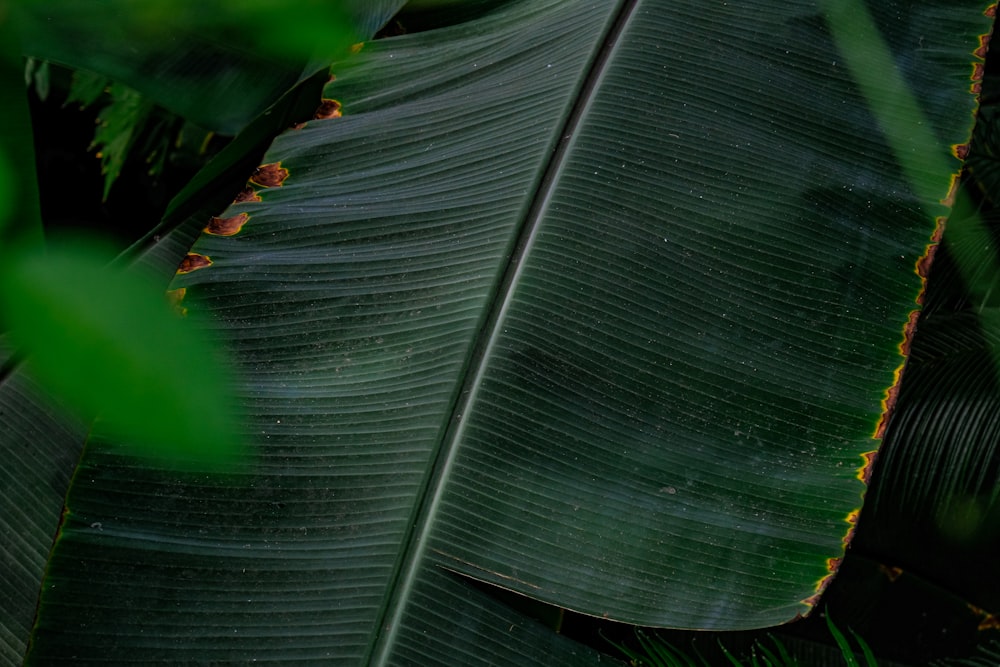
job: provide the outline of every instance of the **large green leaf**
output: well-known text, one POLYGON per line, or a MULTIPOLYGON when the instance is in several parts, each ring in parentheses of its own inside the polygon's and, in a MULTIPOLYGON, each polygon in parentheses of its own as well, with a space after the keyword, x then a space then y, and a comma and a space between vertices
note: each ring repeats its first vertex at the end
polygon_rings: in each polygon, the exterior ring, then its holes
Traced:
MULTIPOLYGON (((184 306, 212 313, 248 381, 241 392, 260 458, 224 479, 192 478, 142 468, 94 441, 79 466, 46 580, 31 656, 40 663, 62 660, 322 660, 340 662, 550 664, 578 649, 504 609, 449 570, 585 613, 652 625, 728 629, 774 625, 808 612, 842 549, 864 489, 858 470, 875 446, 885 393, 902 361, 898 347, 922 286, 915 269, 945 207, 916 196, 836 51, 822 13, 813 2, 742 6, 661 1, 614 5, 573 0, 508 3, 474 23, 369 44, 324 93, 342 105, 343 118, 315 121, 279 137, 252 178, 261 200, 236 203, 209 225, 174 287, 185 290, 184 306)), ((904 13, 873 5, 875 21, 933 127, 939 159, 949 170, 948 146, 966 141, 971 123, 971 53, 986 25, 979 3, 912 3, 904 13)), ((948 170, 933 174, 943 199, 951 186, 948 170)))

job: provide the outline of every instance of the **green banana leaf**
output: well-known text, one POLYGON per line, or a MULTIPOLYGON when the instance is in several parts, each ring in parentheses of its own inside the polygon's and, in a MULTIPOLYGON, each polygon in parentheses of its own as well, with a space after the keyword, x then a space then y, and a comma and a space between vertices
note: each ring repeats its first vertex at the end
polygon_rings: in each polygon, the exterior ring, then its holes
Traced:
MULTIPOLYGON (((600 658, 505 606, 467 577, 586 614, 648 625, 705 629, 766 628, 809 612, 842 555, 864 491, 863 477, 902 358, 899 347, 923 285, 916 269, 946 207, 917 196, 837 51, 820 7, 811 2, 746 7, 669 2, 607 4, 572 0, 511 2, 473 22, 367 44, 358 58, 338 69, 323 95, 339 104, 344 117, 311 122, 278 138, 248 183, 260 200, 241 201, 209 221, 173 285, 184 306, 211 314, 244 376, 240 394, 258 456, 224 477, 187 475, 146 467, 93 433, 75 473, 45 579, 28 659, 34 662, 250 661, 421 664, 583 664, 600 658)), ((949 169, 929 175, 949 194, 950 145, 967 141, 972 118, 972 52, 989 26, 980 3, 914 3, 905 11, 868 8, 940 143, 928 147, 949 169)), ((39 505, 51 506, 58 480, 39 505)))

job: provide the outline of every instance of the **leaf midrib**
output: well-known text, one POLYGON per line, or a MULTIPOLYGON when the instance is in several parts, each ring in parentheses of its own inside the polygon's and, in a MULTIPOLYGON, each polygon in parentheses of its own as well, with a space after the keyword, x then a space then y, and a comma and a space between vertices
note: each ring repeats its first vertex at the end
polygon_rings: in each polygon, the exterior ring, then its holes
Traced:
POLYGON ((362 664, 386 665, 389 661, 409 598, 416 584, 428 546, 425 538, 438 511, 447 479, 451 474, 467 420, 462 420, 475 401, 491 351, 499 337, 513 293, 522 273, 526 258, 534 244, 540 224, 587 111, 626 28, 641 0, 620 0, 602 38, 595 46, 593 55, 565 113, 565 119, 553 139, 548 161, 543 166, 524 214, 503 274, 497 285, 465 364, 445 418, 443 434, 423 481, 387 587, 362 664))

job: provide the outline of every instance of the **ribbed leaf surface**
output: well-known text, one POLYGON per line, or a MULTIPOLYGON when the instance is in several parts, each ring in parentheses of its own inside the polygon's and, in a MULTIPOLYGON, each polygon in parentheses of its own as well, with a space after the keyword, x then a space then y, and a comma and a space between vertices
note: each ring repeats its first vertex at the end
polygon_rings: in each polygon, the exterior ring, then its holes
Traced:
POLYGON ((0 543, 4 544, 0 556, 0 601, 0 664, 18 664, 24 655, 38 599, 38 590, 52 545, 52 535, 60 519, 60 511, 70 476, 79 455, 85 432, 79 425, 66 424, 63 412, 43 397, 34 383, 18 374, 6 378, 0 393, 0 420, 4 424, 0 438, 5 463, 0 468, 0 543))
MULTIPOLYGON (((251 181, 260 201, 237 202, 210 225, 173 288, 185 288, 184 305, 213 312, 246 377, 242 395, 260 457, 223 481, 178 479, 141 470, 92 448, 78 475, 49 578, 36 638, 35 658, 78 655, 304 660, 406 664, 487 663, 500 645, 517 664, 545 664, 573 649, 534 626, 513 633, 502 606, 461 583, 449 569, 584 613, 651 625, 728 629, 768 626, 805 614, 842 548, 864 489, 858 469, 874 448, 884 395, 902 361, 898 347, 922 285, 916 269, 944 207, 913 195, 811 2, 742 6, 661 1, 610 5, 579 0, 510 3, 477 22, 370 44, 325 90, 344 115, 282 134, 251 181)), ((931 79, 936 101, 925 109, 943 146, 967 140, 971 119, 971 54, 986 26, 978 3, 914 3, 905 15, 873 5, 875 18, 914 86, 931 79)), ((948 193, 950 173, 939 173, 941 197, 948 193)))

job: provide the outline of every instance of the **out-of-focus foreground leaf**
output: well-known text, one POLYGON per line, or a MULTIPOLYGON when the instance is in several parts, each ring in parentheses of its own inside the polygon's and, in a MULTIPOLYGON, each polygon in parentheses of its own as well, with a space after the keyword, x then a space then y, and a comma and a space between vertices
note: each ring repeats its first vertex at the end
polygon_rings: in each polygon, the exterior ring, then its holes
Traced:
POLYGON ((30 114, 26 95, 20 94, 24 87, 24 65, 18 51, 17 29, 0 6, 0 90, 14 92, 8 95, 0 109, 0 266, 4 255, 16 247, 36 249, 41 245, 43 237, 38 198, 38 190, 34 175, 35 154, 32 142, 30 114))
MULTIPOLYGON (((295 113, 295 89, 279 102, 269 89, 268 75, 257 67, 255 74, 266 92, 254 89, 255 79, 231 70, 234 62, 209 62, 207 72, 175 72, 178 78, 148 78, 143 56, 166 48, 161 41, 130 33, 128 43, 101 40, 126 17, 77 3, 65 7, 90 18, 73 24, 73 17, 57 13, 45 28, 54 32, 39 36, 13 27, 10 13, 3 16, 5 48, 13 52, 5 70, 4 136, 0 150, 7 166, 3 185, 18 196, 4 198, 11 218, 1 250, 0 283, 4 284, 0 326, 5 331, 0 359, 0 451, 4 454, 0 488, 2 568, 6 575, 0 580, 0 662, 14 664, 23 657, 37 604, 38 589, 59 522, 66 490, 85 439, 96 446, 105 446, 118 453, 152 454, 165 462, 166 468, 183 468, 195 460, 201 469, 215 469, 232 459, 244 434, 229 414, 232 408, 229 374, 205 339, 211 339, 189 322, 182 324, 172 315, 161 291, 167 277, 160 273, 158 284, 149 270, 132 273, 104 266, 108 258, 86 242, 63 247, 57 251, 39 251, 41 226, 38 224, 37 194, 32 176, 31 135, 18 46, 22 41, 62 49, 63 60, 74 66, 101 67, 139 81, 139 85, 154 98, 193 111, 216 127, 231 121, 233 108, 200 106, 209 98, 194 84, 177 94, 188 74, 210 89, 224 85, 228 77, 243 76, 243 91, 267 105, 278 104, 252 123, 216 162, 239 165, 252 155, 264 134, 272 135, 289 124, 288 113, 295 113), (43 391, 23 372, 26 365, 49 383, 43 391), (94 444, 94 434, 118 434, 114 441, 94 444), (60 29, 98 34, 58 37, 60 29), (107 59, 103 47, 124 49, 107 59), (96 415, 101 417, 92 431, 88 422, 96 415)), ((208 186, 203 193, 185 193, 164 222, 170 228, 180 223, 171 242, 190 234, 183 217, 209 201, 226 202, 210 189, 229 186, 229 198, 240 186, 219 173, 219 164, 213 164, 197 182, 208 186)), ((400 3, 377 3, 369 20, 382 21, 400 3)), ((38 2, 5 9, 44 11, 55 4, 38 2)), ((330 45, 342 50, 348 47, 347 35, 331 34, 330 45)), ((239 107, 240 125, 255 113, 252 105, 239 107)), ((160 244, 145 257, 157 257, 149 266, 174 252, 160 252, 160 244)))
MULTIPOLYGON (((261 456, 220 485, 136 468, 108 450, 89 449, 77 473, 44 588, 31 656, 38 663, 66 660, 322 660, 348 664, 542 664, 587 659, 580 649, 504 608, 450 570, 581 612, 650 625, 726 629, 770 626, 809 612, 842 551, 861 500, 863 465, 875 448, 884 399, 902 361, 899 348, 923 283, 916 269, 946 207, 915 195, 833 45, 822 13, 814 2, 743 5, 668 1, 618 4, 532 0, 505 5, 477 21, 369 44, 326 89, 327 106, 344 114, 287 132, 275 142, 238 203, 209 221, 175 284, 187 308, 211 313, 247 381, 239 398, 249 415, 261 456)), ((906 13, 871 5, 880 32, 932 125, 943 163, 957 169, 947 147, 967 140, 972 119, 972 52, 988 25, 980 2, 912 2, 906 13)), ((947 196, 951 173, 930 174, 947 196)))
POLYGON ((372 34, 404 4, 404 0, 337 0, 299 0, 295 2, 215 0, 195 3, 119 0, 89 3, 72 0, 39 0, 13 4, 25 54, 100 73, 132 87, 162 106, 209 129, 226 134, 235 134, 288 90, 346 53, 346 46, 372 34))
POLYGON ((25 253, 11 260, 14 265, 0 275, 0 289, 4 294, 4 330, 26 362, 29 373, 52 392, 73 406, 82 421, 100 419, 100 429, 119 441, 134 443, 139 453, 152 454, 184 465, 187 460, 210 465, 225 465, 239 455, 240 435, 230 392, 233 382, 224 359, 214 356, 203 331, 173 314, 152 280, 107 267, 99 252, 83 243, 72 248, 35 255, 25 253))

